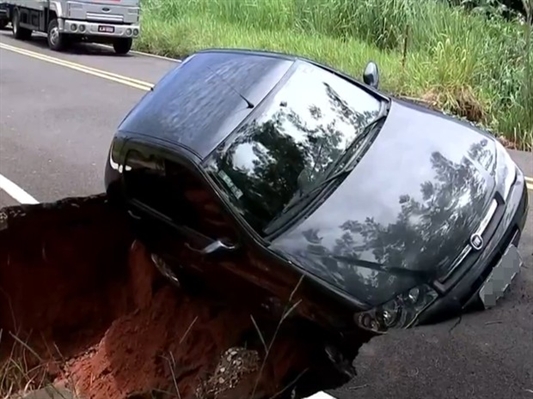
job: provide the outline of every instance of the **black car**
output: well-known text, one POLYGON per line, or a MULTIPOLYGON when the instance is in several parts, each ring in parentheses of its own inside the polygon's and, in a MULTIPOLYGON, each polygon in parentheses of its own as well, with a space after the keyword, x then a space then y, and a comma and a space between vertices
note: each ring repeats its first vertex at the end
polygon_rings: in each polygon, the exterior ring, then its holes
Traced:
POLYGON ((527 215, 528 199, 524 176, 502 145, 490 135, 469 124, 378 92, 378 66, 369 62, 362 82, 317 62, 285 54, 243 50, 213 49, 194 53, 166 75, 123 119, 113 140, 106 169, 106 185, 109 196, 125 206, 162 272, 172 279, 198 274, 230 292, 261 293, 265 307, 274 311, 297 292, 301 301, 296 311, 307 320, 321 323, 339 331, 368 330, 375 333, 443 320, 467 310, 494 306, 522 265, 517 248, 527 215))

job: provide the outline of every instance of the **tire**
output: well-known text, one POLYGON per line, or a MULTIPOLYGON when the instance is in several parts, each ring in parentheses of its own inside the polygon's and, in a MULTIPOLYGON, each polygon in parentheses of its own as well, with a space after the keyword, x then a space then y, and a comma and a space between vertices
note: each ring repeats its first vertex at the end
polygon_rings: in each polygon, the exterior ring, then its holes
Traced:
POLYGON ((121 38, 123 39, 118 39, 113 43, 113 47, 116 53, 122 55, 124 55, 128 53, 131 49, 133 42, 134 41, 130 38, 125 38, 127 39, 121 38))
POLYGON ((0 20, 0 30, 4 30, 9 22, 9 21, 5 19, 1 19, 3 20, 0 20))
POLYGON ((59 32, 58 22, 57 19, 52 19, 49 23, 47 31, 47 40, 49 48, 54 51, 59 51, 57 52, 63 51, 67 48, 69 44, 69 40, 68 36, 63 33, 59 32))
POLYGON ((33 31, 26 28, 20 27, 20 22, 19 11, 15 10, 13 15, 12 22, 12 26, 13 36, 18 40, 30 40, 31 38, 32 32, 33 31))

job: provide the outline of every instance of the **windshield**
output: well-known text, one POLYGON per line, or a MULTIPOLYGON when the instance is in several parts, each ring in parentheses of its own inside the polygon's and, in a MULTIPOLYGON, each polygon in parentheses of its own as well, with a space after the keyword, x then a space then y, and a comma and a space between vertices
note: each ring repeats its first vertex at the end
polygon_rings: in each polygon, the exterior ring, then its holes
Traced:
POLYGON ((218 149, 205 162, 207 170, 224 191, 237 210, 262 237, 270 233, 269 225, 283 216, 286 208, 292 213, 300 211, 301 207, 287 207, 294 199, 313 189, 332 172, 331 168, 351 144, 379 114, 381 104, 379 100, 346 80, 320 68, 300 61, 293 73, 278 91, 273 93, 254 110, 246 122, 218 149))

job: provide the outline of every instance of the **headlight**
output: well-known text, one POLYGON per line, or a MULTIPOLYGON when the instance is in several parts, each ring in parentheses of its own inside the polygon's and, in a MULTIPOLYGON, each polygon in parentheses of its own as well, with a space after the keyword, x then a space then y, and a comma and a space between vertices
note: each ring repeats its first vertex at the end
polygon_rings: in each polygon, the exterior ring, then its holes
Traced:
POLYGON ((497 141, 496 143, 497 151, 497 182, 502 185, 502 194, 505 200, 506 199, 515 180, 517 172, 516 165, 512 159, 508 152, 502 144, 497 141))
POLYGON ((379 306, 367 311, 355 314, 355 322, 361 328, 375 332, 382 333, 392 328, 409 328, 416 322, 419 315, 438 298, 438 294, 432 288, 427 285, 421 285, 410 290, 379 306))

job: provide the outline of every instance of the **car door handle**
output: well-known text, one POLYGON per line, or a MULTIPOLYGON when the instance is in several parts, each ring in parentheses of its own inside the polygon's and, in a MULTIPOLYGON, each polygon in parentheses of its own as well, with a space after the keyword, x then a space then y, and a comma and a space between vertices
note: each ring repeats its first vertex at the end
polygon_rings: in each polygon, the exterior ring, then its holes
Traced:
POLYGON ((130 210, 127 211, 127 212, 131 218, 132 217, 133 219, 140 220, 141 218, 141 217, 135 214, 130 210))
POLYGON ((224 243, 220 240, 216 240, 211 243, 205 247, 201 249, 197 249, 192 247, 189 243, 184 244, 191 250, 195 252, 200 254, 205 255, 211 254, 220 250, 231 251, 235 250, 237 246, 233 245, 229 245, 224 243))

